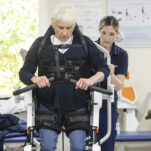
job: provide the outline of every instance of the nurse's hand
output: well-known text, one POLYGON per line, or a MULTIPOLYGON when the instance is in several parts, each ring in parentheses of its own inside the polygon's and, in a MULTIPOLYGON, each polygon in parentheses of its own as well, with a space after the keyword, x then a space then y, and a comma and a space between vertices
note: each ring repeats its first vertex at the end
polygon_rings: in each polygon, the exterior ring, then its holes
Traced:
POLYGON ((110 70, 110 75, 113 75, 115 70, 115 65, 111 64, 108 65, 110 70))
POLYGON ((41 76, 39 77, 35 76, 31 78, 31 81, 35 84, 40 88, 43 88, 47 86, 48 87, 50 87, 50 83, 47 77, 45 76, 41 76))

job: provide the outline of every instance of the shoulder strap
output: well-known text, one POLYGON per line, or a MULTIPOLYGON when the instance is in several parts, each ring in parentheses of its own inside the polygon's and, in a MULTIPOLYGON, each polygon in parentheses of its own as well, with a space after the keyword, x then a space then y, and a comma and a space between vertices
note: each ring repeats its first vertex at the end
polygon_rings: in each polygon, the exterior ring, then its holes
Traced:
POLYGON ((83 35, 79 29, 78 25, 76 24, 75 28, 73 33, 78 36, 81 42, 81 43, 85 50, 87 56, 89 56, 88 51, 87 43, 83 35))
POLYGON ((90 61, 89 56, 88 46, 86 41, 83 35, 79 29, 77 23, 74 30, 75 34, 77 34, 77 35, 79 38, 81 42, 81 43, 83 46, 87 56, 87 61, 89 65, 92 70, 92 73, 96 73, 95 72, 92 66, 90 61))
POLYGON ((54 32, 54 28, 53 30, 52 24, 48 29, 43 38, 37 51, 37 61, 39 65, 39 57, 40 53, 45 45, 47 41, 50 37, 50 34, 51 36, 54 32))

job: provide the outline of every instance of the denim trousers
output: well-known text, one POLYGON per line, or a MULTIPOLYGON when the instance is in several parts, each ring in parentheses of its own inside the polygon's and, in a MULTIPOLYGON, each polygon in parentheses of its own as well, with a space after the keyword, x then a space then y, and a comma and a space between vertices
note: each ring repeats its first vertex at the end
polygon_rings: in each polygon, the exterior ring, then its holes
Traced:
MULTIPOLYGON (((55 151, 58 138, 58 133, 55 131, 48 129, 40 129, 39 131, 40 137, 41 151, 55 151)), ((70 151, 85 151, 86 141, 86 131, 82 130, 76 130, 72 131, 69 135, 70 147, 70 151)), ((77 110, 77 112, 80 111, 84 111, 85 113, 86 109, 87 108, 81 108, 77 110)), ((39 107, 42 108, 39 110, 42 110, 49 111, 43 106, 39 107)))

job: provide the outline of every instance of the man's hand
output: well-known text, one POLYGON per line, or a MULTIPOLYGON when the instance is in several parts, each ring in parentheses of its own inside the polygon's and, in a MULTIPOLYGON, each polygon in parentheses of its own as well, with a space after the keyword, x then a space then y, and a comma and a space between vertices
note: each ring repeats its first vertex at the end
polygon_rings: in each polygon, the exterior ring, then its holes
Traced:
POLYGON ((80 78, 76 84, 76 89, 81 88, 79 89, 88 90, 88 87, 95 84, 94 83, 91 79, 80 78))
POLYGON ((39 88, 42 88, 47 86, 50 87, 50 83, 47 77, 46 76, 42 76, 38 77, 35 76, 31 78, 31 81, 36 84, 39 88))

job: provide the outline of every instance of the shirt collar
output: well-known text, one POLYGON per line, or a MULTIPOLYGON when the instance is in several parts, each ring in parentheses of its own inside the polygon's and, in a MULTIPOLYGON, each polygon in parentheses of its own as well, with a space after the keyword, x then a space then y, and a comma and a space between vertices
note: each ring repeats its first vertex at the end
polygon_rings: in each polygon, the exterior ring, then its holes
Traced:
POLYGON ((73 36, 71 36, 68 40, 63 42, 58 39, 58 38, 53 35, 51 37, 51 41, 53 45, 67 44, 71 44, 73 39, 73 36))
POLYGON ((116 45, 115 44, 114 42, 111 50, 110 55, 117 55, 118 54, 116 45))
MULTIPOLYGON (((73 39, 73 34, 67 41, 63 42, 61 41, 53 35, 49 38, 51 39, 51 43, 54 45, 68 44, 70 44, 71 46, 73 39)), ((68 48, 66 49, 58 49, 59 52, 63 54, 70 49, 68 48)))

